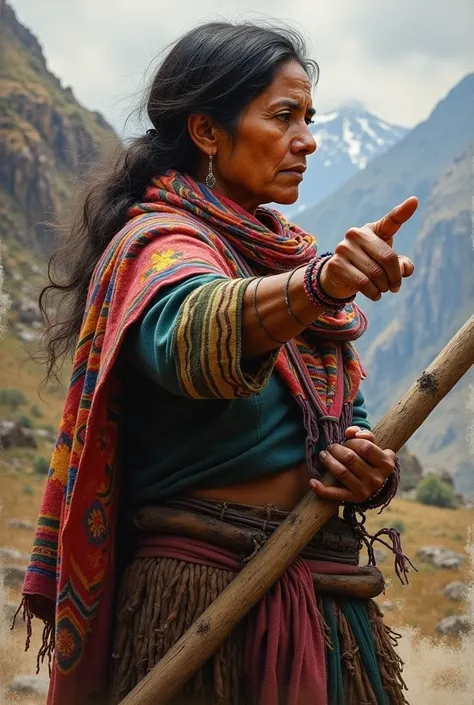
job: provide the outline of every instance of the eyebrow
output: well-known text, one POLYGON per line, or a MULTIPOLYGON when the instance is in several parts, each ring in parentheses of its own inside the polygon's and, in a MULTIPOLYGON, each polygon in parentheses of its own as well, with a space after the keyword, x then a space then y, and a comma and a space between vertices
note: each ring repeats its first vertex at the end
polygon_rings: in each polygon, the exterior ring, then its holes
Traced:
MULTIPOLYGON (((284 107, 288 107, 294 110, 301 110, 302 106, 300 102, 294 100, 288 99, 283 99, 274 104, 273 108, 284 107)), ((306 111, 312 118, 316 114, 316 110, 312 106, 306 111)))

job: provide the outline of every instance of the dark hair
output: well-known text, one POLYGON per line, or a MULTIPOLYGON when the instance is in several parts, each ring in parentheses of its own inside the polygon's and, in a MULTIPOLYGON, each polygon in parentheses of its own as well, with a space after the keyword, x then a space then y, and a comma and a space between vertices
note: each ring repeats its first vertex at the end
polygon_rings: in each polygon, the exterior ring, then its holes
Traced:
POLYGON ((153 135, 146 134, 131 140, 109 164, 87 177, 87 188, 79 202, 80 207, 66 231, 64 244, 50 259, 48 274, 50 283, 40 294, 40 306, 46 325, 46 346, 47 378, 56 371, 58 361, 65 353, 73 351, 81 325, 89 283, 94 269, 101 255, 115 234, 123 227, 128 209, 143 197, 144 190, 153 178, 173 169, 192 175, 197 164, 198 151, 188 132, 187 121, 191 114, 205 113, 234 137, 240 115, 249 102, 269 86, 281 64, 290 60, 297 60, 315 84, 318 79, 318 65, 308 58, 304 39, 294 29, 249 23, 211 22, 194 28, 179 39, 167 54, 154 77, 142 107, 153 126, 153 135), (48 320, 47 309, 51 295, 61 294, 61 314, 53 324, 48 320), (53 268, 57 270, 62 282, 55 281, 52 276, 53 268))

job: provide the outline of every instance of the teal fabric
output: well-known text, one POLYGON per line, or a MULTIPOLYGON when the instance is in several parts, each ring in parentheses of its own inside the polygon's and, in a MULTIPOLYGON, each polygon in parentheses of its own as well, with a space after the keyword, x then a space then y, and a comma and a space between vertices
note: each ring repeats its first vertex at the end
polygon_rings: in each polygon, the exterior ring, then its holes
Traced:
MULTIPOLYGON (((299 407, 276 373, 272 374, 267 384, 259 394, 227 400, 189 398, 181 388, 176 370, 173 342, 174 323, 183 300, 196 287, 218 278, 214 275, 201 275, 165 289, 151 305, 128 339, 123 370, 125 402, 125 420, 123 430, 125 469, 129 501, 134 506, 162 499, 196 487, 217 487, 251 480, 291 468, 305 460, 305 436, 299 407)), ((353 423, 370 430, 362 392, 358 392, 354 407, 353 423)))
POLYGON ((360 600, 340 599, 337 604, 343 611, 348 621, 349 625, 359 647, 361 658, 377 700, 377 705, 389 705, 389 700, 387 695, 383 688, 380 672, 377 661, 377 654, 370 620, 363 601, 360 600))
MULTIPOLYGON (((358 646, 362 662, 377 700, 377 705, 390 705, 388 696, 383 688, 380 671, 378 666, 376 649, 371 624, 364 601, 356 599, 346 599, 337 597, 337 606, 344 614, 358 646)), ((328 705, 345 705, 345 697, 342 670, 341 651, 336 620, 333 607, 333 599, 322 596, 322 602, 324 619, 329 629, 333 650, 327 652, 326 658, 328 687, 328 705)))
POLYGON ((327 678, 328 690, 328 705, 345 705, 344 694, 342 669, 341 652, 338 635, 337 623, 333 608, 331 599, 320 595, 323 608, 323 615, 325 622, 329 629, 330 633, 330 639, 333 646, 333 650, 327 650, 326 655, 327 678))

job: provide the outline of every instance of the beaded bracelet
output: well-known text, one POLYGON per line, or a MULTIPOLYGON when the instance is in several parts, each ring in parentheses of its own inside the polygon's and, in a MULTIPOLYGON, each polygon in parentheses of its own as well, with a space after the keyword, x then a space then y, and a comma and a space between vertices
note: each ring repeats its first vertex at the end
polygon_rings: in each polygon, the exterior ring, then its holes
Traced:
POLYGON ((304 289, 307 296, 314 305, 319 307, 323 307, 327 310, 338 311, 342 310, 348 304, 355 300, 355 294, 344 299, 329 296, 324 290, 321 284, 320 278, 322 269, 325 263, 332 257, 334 253, 327 252, 311 260, 307 267, 304 278, 304 289))

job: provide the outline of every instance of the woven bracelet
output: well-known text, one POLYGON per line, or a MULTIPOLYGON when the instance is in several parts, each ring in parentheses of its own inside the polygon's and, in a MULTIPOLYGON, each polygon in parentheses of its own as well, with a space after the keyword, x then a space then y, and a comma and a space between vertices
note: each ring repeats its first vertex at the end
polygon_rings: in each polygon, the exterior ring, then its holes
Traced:
POLYGON ((324 265, 333 255, 330 251, 313 259, 307 267, 304 278, 304 289, 307 296, 314 305, 320 307, 336 312, 341 310, 355 299, 355 295, 342 299, 329 296, 322 287, 320 280, 321 271, 324 265))

